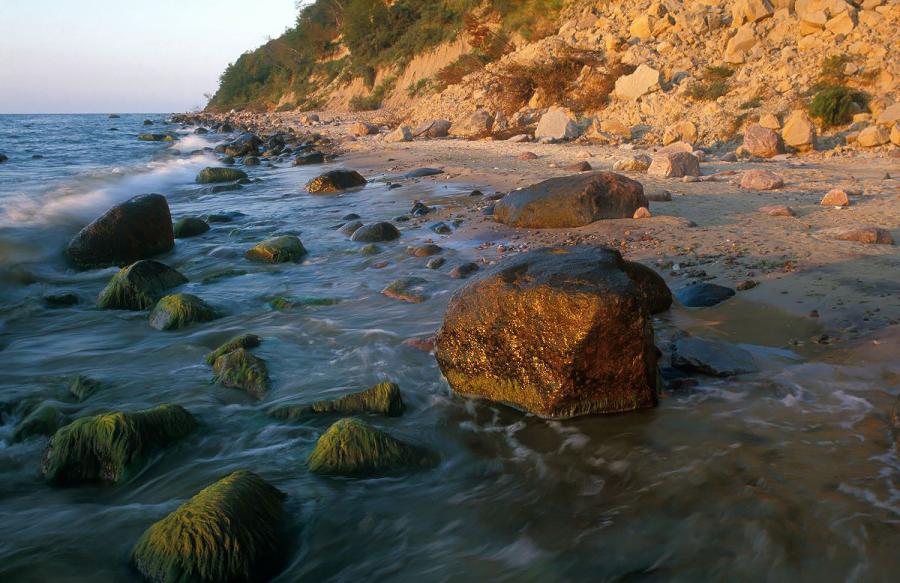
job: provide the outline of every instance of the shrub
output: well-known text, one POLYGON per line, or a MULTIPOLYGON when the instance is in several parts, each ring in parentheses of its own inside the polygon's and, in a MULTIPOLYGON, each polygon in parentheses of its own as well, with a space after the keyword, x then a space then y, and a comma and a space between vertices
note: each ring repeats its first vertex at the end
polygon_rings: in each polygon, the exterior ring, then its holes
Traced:
POLYGON ((688 88, 686 92, 686 96, 696 101, 713 101, 727 94, 729 87, 728 79, 734 74, 733 70, 727 67, 721 66, 707 66, 701 75, 700 80, 693 82, 688 88))
POLYGON ((814 96, 808 108, 810 115, 821 120, 826 126, 835 126, 849 123, 855 110, 866 104, 866 96, 862 93, 845 86, 833 86, 819 90, 814 96))
POLYGON ((839 84, 845 80, 846 76, 844 72, 845 66, 852 61, 852 56, 845 54, 828 56, 823 62, 820 69, 819 76, 822 81, 826 83, 839 84))
POLYGON ((350 100, 349 105, 350 110, 355 112, 364 111, 372 111, 381 108, 383 100, 386 94, 390 92, 396 82, 396 78, 391 77, 385 79, 376 87, 370 95, 366 96, 355 96, 350 100))

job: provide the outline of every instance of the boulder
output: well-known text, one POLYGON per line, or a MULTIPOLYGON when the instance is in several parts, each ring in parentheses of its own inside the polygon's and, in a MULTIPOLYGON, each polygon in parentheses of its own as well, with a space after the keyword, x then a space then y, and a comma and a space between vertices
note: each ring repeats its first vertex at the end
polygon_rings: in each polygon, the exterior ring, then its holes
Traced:
POLYGON ((619 160, 614 163, 613 169, 617 171, 645 172, 649 168, 652 162, 652 158, 645 154, 639 154, 626 159, 619 160))
POLYGON ((363 186, 368 182, 358 172, 350 170, 340 169, 330 171, 315 178, 305 185, 307 192, 314 194, 323 193, 332 193, 363 186))
POLYGON ((900 146, 900 123, 896 123, 893 127, 890 135, 892 143, 897 146, 900 146))
POLYGON ((257 399, 262 399, 268 391, 269 379, 267 367, 264 360, 255 356, 243 348, 239 347, 216 358, 213 364, 214 381, 224 387, 243 390, 251 396, 257 399))
POLYGON ((436 463, 436 456, 424 449, 401 441, 356 418, 345 418, 334 423, 318 440, 307 461, 307 466, 311 472, 316 474, 355 477, 359 478, 377 476, 430 467, 436 463))
POLYGON ((231 142, 225 145, 224 152, 226 155, 234 157, 251 156, 257 155, 259 151, 259 147, 262 143, 261 139, 251 132, 244 132, 231 142))
POLYGON ((210 230, 210 225, 200 218, 196 217, 184 217, 176 221, 173 227, 173 233, 175 238, 188 238, 200 235, 210 230))
POLYGON ((632 74, 621 76, 615 83, 615 88, 614 92, 616 96, 626 99, 636 100, 645 95, 659 89, 661 77, 660 72, 644 64, 640 64, 632 74))
POLYGON ((494 116, 485 110, 479 109, 464 119, 452 125, 449 132, 454 136, 466 138, 472 138, 485 136, 490 133, 494 123, 494 116))
POLYGON ((240 348, 247 349, 258 347, 261 343, 261 338, 253 334, 244 334, 235 337, 220 346, 205 357, 206 364, 213 365, 218 358, 236 350, 240 348))
POLYGON ((428 257, 443 253, 443 248, 434 244, 426 244, 420 246, 407 248, 408 254, 415 257, 428 257))
POLYGON ((833 189, 824 196, 820 202, 820 205, 824 206, 839 207, 845 207, 850 206, 850 201, 848 193, 842 189, 833 189))
POLYGON ((815 126, 804 111, 798 110, 791 114, 785 123, 781 133, 784 143, 788 146, 804 151, 812 150, 816 147, 817 139, 815 126))
POLYGON ((664 279, 654 269, 637 262, 625 261, 623 267, 624 271, 636 286, 650 314, 656 314, 666 311, 671 307, 673 300, 672 294, 664 279))
POLYGON ((341 226, 339 230, 341 233, 349 237, 353 235, 353 234, 365 224, 361 222, 363 221, 355 220, 356 221, 351 221, 341 226))
POLYGON ((692 154, 687 152, 670 152, 668 153, 658 153, 654 156, 651 164, 647 171, 649 175, 667 178, 680 178, 686 176, 701 176, 698 158, 692 154))
POLYGON ((579 137, 581 131, 577 124, 577 118, 574 113, 567 109, 556 107, 551 107, 540 119, 535 134, 535 138, 540 139, 547 139, 557 141, 571 140, 579 137))
POLYGON ((81 269, 127 265, 139 260, 170 251, 174 246, 174 236, 169 208, 165 197, 158 194, 147 194, 138 196, 115 206, 81 230, 69 243, 65 252, 70 263, 81 269))
POLYGON ((772 206, 767 206, 759 208, 759 212, 775 217, 793 217, 797 215, 791 207, 784 205, 774 205, 772 206))
POLYGON ((421 303, 429 298, 424 292, 424 287, 427 282, 425 279, 417 277, 405 277, 393 281, 386 287, 382 290, 382 294, 390 298, 395 299, 409 303, 421 303))
POLYGON ((188 581, 202 583, 267 580, 276 574, 284 541, 279 527, 284 519, 283 506, 284 494, 254 473, 241 470, 232 473, 205 488, 165 517, 152 525, 144 532, 131 552, 130 562, 146 581, 161 582, 188 581))
POLYGON ((169 142, 174 141, 174 137, 168 134, 152 133, 143 133, 138 135, 138 140, 142 141, 155 142, 169 142))
POLYGON ((406 126, 402 126, 385 135, 384 141, 389 143, 408 142, 413 140, 413 134, 410 128, 406 126))
POLYGON ((681 304, 687 307, 712 307, 734 296, 735 292, 733 289, 712 283, 704 282, 684 287, 675 292, 675 296, 681 304))
POLYGON ((259 243, 245 252, 245 258, 251 261, 269 263, 299 262, 308 254, 302 242, 298 237, 291 235, 285 235, 269 238, 259 243))
POLYGON ((378 134, 380 130, 377 125, 365 122, 356 122, 350 126, 350 134, 359 137, 378 134))
POLYGON ((369 243, 386 242, 398 239, 401 235, 398 229, 392 224, 388 222, 380 222, 372 224, 366 225, 360 227, 354 231, 350 240, 356 242, 369 243))
POLYGON ((243 158, 242 162, 244 166, 258 166, 260 163, 260 159, 255 156, 247 156, 243 158))
POLYGON ((759 125, 764 128, 775 130, 781 129, 781 123, 776 115, 769 113, 763 113, 760 117, 759 121, 759 125))
POLYGON ((11 440, 12 443, 17 443, 36 436, 52 436, 62 427, 68 423, 65 414, 56 406, 50 403, 42 403, 22 419, 15 427, 11 440))
POLYGON ((371 413, 393 417, 402 415, 404 406, 398 384, 387 382, 383 382, 363 391, 350 394, 334 400, 328 400, 315 402, 310 405, 280 407, 271 412, 275 418, 294 420, 308 415, 323 414, 348 414, 371 413))
POLYGON ((777 155, 784 153, 784 144, 781 137, 774 130, 755 124, 748 127, 744 135, 743 148, 752 155, 763 158, 771 158, 777 155))
POLYGON ((890 232, 885 229, 873 226, 860 226, 856 227, 845 227, 825 230, 821 232, 830 238, 837 240, 857 242, 867 244, 875 244, 894 245, 894 240, 890 232))
POLYGON ((891 133, 887 128, 881 125, 874 125, 866 128, 860 132, 857 138, 857 143, 862 147, 877 147, 889 143, 891 140, 891 133))
POLYGON ((237 181, 248 177, 245 172, 234 168, 220 167, 207 167, 200 171, 196 178, 196 182, 200 184, 220 183, 237 181))
POLYGON ((294 159, 292 165, 295 166, 302 166, 314 164, 320 164, 325 162, 325 155, 321 152, 315 151, 297 155, 294 159))
POLYGON ((676 340, 672 356, 672 366, 676 368, 690 372, 697 372, 707 375, 719 377, 726 377, 750 373, 759 371, 751 353, 729 343, 693 337, 689 337, 676 340))
POLYGON ((153 450, 166 446, 186 436, 198 425, 193 415, 178 405, 162 405, 156 408, 134 412, 115 412, 80 418, 58 430, 51 439, 43 455, 41 467, 42 474, 52 483, 60 485, 99 480, 117 482, 126 477, 128 470, 139 464, 145 456, 153 450))
POLYGON ((772 190, 780 188, 784 186, 783 179, 778 175, 770 171, 757 169, 755 170, 748 170, 743 173, 740 184, 741 188, 749 190, 772 190))
POLYGON ((756 46, 758 41, 752 25, 748 24, 740 27, 729 40, 724 51, 723 59, 726 63, 733 64, 743 64, 747 59, 747 53, 756 46))
POLYGON ((176 270, 162 263, 152 260, 142 260, 122 269, 112 277, 110 281, 98 297, 97 304, 100 309, 142 310, 149 308, 170 289, 187 283, 188 279, 176 270))
POLYGON ((738 27, 747 23, 754 23, 774 15, 774 8, 769 0, 738 0, 733 3, 731 10, 732 14, 732 26, 738 27))
POLYGON ((159 300, 152 310, 149 318, 150 326, 158 330, 172 330, 185 327, 194 322, 206 322, 211 321, 219 317, 217 312, 207 303, 195 295, 184 293, 168 295, 159 300))
POLYGON ((452 121, 442 119, 439 119, 428 122, 426 122, 417 127, 413 132, 413 137, 440 138, 447 137, 452 126, 452 121))
POLYGON ((452 297, 436 340, 436 358, 452 389, 464 395, 505 403, 546 418, 566 418, 584 414, 624 412, 654 406, 657 400, 658 359, 650 317, 644 298, 625 270, 625 264, 617 250, 599 247, 553 247, 535 250, 507 260, 457 291, 452 297))
POLYGON ((495 204, 494 217, 497 221, 514 227, 535 228, 563 228, 583 226, 602 219, 630 218, 639 207, 648 206, 641 184, 624 176, 608 172, 597 172, 549 179, 520 190, 510 192, 495 204))

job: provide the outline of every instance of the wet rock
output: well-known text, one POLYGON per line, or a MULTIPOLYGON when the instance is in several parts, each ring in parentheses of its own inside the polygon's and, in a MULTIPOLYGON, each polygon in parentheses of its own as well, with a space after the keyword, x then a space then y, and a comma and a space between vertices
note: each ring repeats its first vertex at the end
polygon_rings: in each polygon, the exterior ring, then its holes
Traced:
POLYGON ((381 247, 373 243, 365 245, 359 249, 359 253, 364 256, 373 256, 381 253, 382 251, 381 247))
POLYGON ((443 222, 437 222, 439 223, 430 224, 428 228, 435 233, 441 235, 445 235, 449 234, 453 231, 450 226, 443 222))
POLYGON ((239 348, 218 357, 213 364, 213 370, 215 374, 214 381, 224 387, 243 390, 251 396, 257 399, 262 399, 268 391, 269 379, 267 367, 264 360, 255 356, 243 348, 239 348))
POLYGON ((417 257, 428 257, 443 253, 443 248, 434 244, 426 244, 415 247, 408 247, 407 252, 411 255, 417 257))
POLYGON ((710 307, 718 304, 734 296, 736 292, 732 289, 724 286, 704 282, 681 288, 675 292, 675 296, 681 304, 687 307, 710 307))
POLYGON ((843 227, 823 230, 822 234, 832 239, 844 241, 849 241, 870 244, 875 244, 894 245, 894 240, 890 232, 885 229, 873 226, 860 226, 856 227, 843 227))
POLYGON ((356 221, 351 221, 341 226, 339 230, 341 233, 347 236, 351 236, 359 229, 363 226, 362 222, 358 220, 354 220, 356 221))
POLYGON ((233 157, 256 156, 259 152, 259 148, 262 144, 262 140, 257 136, 250 132, 244 132, 231 142, 225 145, 224 152, 228 155, 233 157))
POLYGON ((412 132, 415 137, 424 137, 433 139, 447 137, 452 126, 452 123, 447 120, 440 119, 426 122, 419 126, 412 132))
POLYGON ((222 164, 224 164, 230 166, 235 164, 236 162, 235 158, 230 156, 225 156, 220 160, 222 164))
POLYGON ((340 169, 330 171, 315 178, 305 185, 306 191, 312 194, 327 193, 333 193, 363 186, 368 182, 358 172, 350 170, 340 169))
POLYGON ((718 377, 726 377, 755 372, 758 370, 751 353, 736 346, 723 342, 693 337, 688 337, 676 341, 672 357, 672 365, 682 370, 718 377))
POLYGON ((429 207, 420 201, 415 201, 410 211, 410 214, 415 217, 419 217, 424 216, 428 214, 434 210, 433 208, 429 207))
POLYGON ((573 112, 567 109, 558 107, 550 107, 546 113, 542 115, 535 131, 535 138, 539 140, 542 139, 548 139, 556 141, 571 140, 579 137, 581 131, 577 123, 577 118, 573 112))
POLYGON ((430 259, 426 264, 426 268, 434 270, 438 269, 444 265, 446 261, 446 259, 442 257, 437 257, 430 259))
POLYGON ((141 260, 121 270, 112 277, 110 281, 98 297, 97 304, 100 309, 142 310, 149 308, 170 289, 187 283, 188 279, 176 270, 162 263, 152 260, 141 260))
POLYGON ((299 262, 307 255, 307 251, 298 237, 291 235, 284 235, 271 238, 264 240, 245 252, 245 258, 251 261, 267 263, 272 263, 299 262))
POLYGON ((307 461, 307 465, 310 471, 316 474, 356 477, 368 477, 389 474, 401 471, 431 467, 436 463, 436 457, 425 449, 403 442, 387 434, 358 419, 346 418, 336 422, 320 437, 307 461))
POLYGON ((624 271, 636 286, 650 314, 656 314, 669 310, 673 301, 672 294, 664 279, 654 269, 637 262, 625 261, 623 267, 624 271))
POLYGON ((301 166, 315 164, 320 164, 325 162, 325 155, 321 152, 310 152, 296 156, 293 162, 293 166, 301 166))
POLYGON ((759 208, 759 212, 775 217, 792 217, 796 216, 795 211, 790 207, 786 205, 775 205, 771 206, 767 206, 759 208))
POLYGON ((140 463, 145 455, 156 449, 166 446, 184 437, 196 428, 197 422, 193 415, 178 405, 162 405, 156 408, 134 412, 115 412, 80 418, 55 432, 43 455, 41 470, 46 479, 52 483, 62 485, 101 480, 116 483, 126 477, 128 470, 140 463))
POLYGON ((0 163, 2 163, 8 161, 8 156, 2 153, 0 153, 0 163))
POLYGON ((17 443, 36 436, 52 436, 62 427, 68 423, 65 414, 55 405, 48 403, 42 403, 27 415, 23 419, 15 428, 11 441, 17 443))
POLYGON ((374 386, 364 391, 350 394, 335 400, 318 401, 310 405, 281 407, 274 410, 271 414, 277 418, 291 420, 314 414, 347 414, 368 413, 379 414, 392 417, 402 415, 404 406, 398 384, 385 382, 374 386))
POLYGON ((599 172, 550 179, 510 193, 497 202, 494 208, 494 217, 497 221, 514 227, 527 228, 560 228, 584 226, 598 220, 613 218, 630 218, 639 207, 648 205, 641 184, 624 176, 608 172, 599 172))
POLYGON ((341 219, 341 220, 348 221, 357 220, 361 218, 358 214, 354 213, 350 213, 346 215, 344 215, 341 219))
POLYGON ((452 268, 448 275, 454 279, 464 279, 473 274, 479 270, 478 264, 471 262, 467 262, 452 268))
POLYGON ((202 234, 210 230, 209 224, 197 217, 183 217, 176 222, 173 226, 173 234, 176 239, 194 237, 202 234))
POLYGON ((410 171, 404 174, 403 178, 411 179, 439 175, 444 173, 444 171, 440 169, 434 168, 422 167, 410 171))
POLYGON ((196 182, 200 184, 206 184, 227 182, 231 182, 239 180, 243 178, 247 178, 247 174, 240 170, 234 168, 214 167, 207 167, 200 171, 196 178, 196 182))
POLYGON ((78 296, 73 293, 64 293, 60 294, 55 294, 47 295, 43 297, 44 304, 49 308, 60 308, 69 307, 78 304, 79 300, 78 296))
POLYGON ((143 133, 138 135, 138 140, 142 141, 157 142, 169 142, 174 141, 174 137, 168 134, 154 133, 143 133))
POLYGON ((403 277, 392 282, 382 290, 382 294, 388 297, 410 303, 420 303, 425 301, 428 297, 424 292, 424 286, 428 281, 418 277, 403 277))
POLYGON ((784 186, 783 180, 779 175, 767 170, 748 170, 743 173, 740 184, 741 188, 749 190, 772 190, 780 188, 784 186))
POLYGON ((88 377, 81 375, 75 375, 70 381, 68 387, 69 393, 74 397, 76 401, 81 402, 89 398, 104 389, 104 384, 88 377))
POLYGON ((247 156, 243 158, 242 162, 244 166, 258 166, 260 163, 260 159, 255 156, 247 156))
POLYGON ((205 488, 164 518, 150 526, 143 534, 131 552, 130 562, 145 580, 162 583, 175 581, 205 583, 267 580, 276 574, 284 539, 279 528, 284 519, 283 506, 284 494, 254 473, 241 470, 232 473, 205 488))
POLYGON ((647 171, 648 175, 668 178, 680 178, 686 176, 701 176, 698 158, 692 154, 687 152, 670 152, 668 153, 659 153, 654 156, 651 164, 647 171))
POLYGON ((168 295, 159 300, 150 313, 150 326, 158 330, 172 330, 185 327, 195 322, 206 322, 211 321, 219 317, 217 312, 208 304, 200 298, 194 295, 185 293, 168 295))
POLYGON ((212 366, 218 358, 239 349, 248 349, 258 347, 261 343, 261 338, 254 334, 245 334, 234 337, 205 356, 205 363, 212 366))
POLYGON ((350 126, 350 134, 354 136, 361 137, 371 135, 377 135, 380 131, 377 125, 365 122, 357 122, 350 126))
POLYGON ((842 189, 833 189, 824 196, 820 202, 820 205, 824 206, 839 207, 845 207, 850 206, 850 199, 847 192, 842 189))
POLYGON ((649 312, 638 289, 628 276, 620 253, 608 248, 580 247, 556 247, 532 251, 508 260, 454 293, 436 340, 436 356, 441 369, 453 389, 461 394, 509 404, 544 417, 566 418, 584 414, 621 412, 655 406, 657 397, 657 355, 649 312))
POLYGON ((784 143, 781 136, 773 130, 760 125, 754 124, 747 129, 744 135, 743 148, 752 155, 763 158, 770 158, 784 153, 784 143))
POLYGON ((73 265, 81 269, 125 265, 169 251, 174 247, 174 237, 170 212, 165 197, 157 193, 138 196, 115 206, 81 230, 69 243, 65 252, 68 259, 73 265))
POLYGON ((351 241, 367 243, 386 242, 392 241, 398 239, 401 235, 398 229, 392 224, 388 222, 379 222, 373 224, 365 225, 357 229, 351 237, 351 241))

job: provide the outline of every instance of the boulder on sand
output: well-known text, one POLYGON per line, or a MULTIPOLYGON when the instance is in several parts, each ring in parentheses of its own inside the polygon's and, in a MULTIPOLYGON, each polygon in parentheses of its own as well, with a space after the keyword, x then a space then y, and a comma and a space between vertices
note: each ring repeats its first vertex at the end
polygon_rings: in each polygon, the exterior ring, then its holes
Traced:
POLYGON ((244 171, 233 168, 221 167, 207 167, 200 171, 196 178, 196 182, 200 184, 231 182, 243 179, 248 177, 244 171))
POLYGON ((752 169, 744 172, 742 176, 740 184, 741 188, 749 190, 772 190, 780 188, 784 186, 783 179, 778 175, 768 170, 752 169))
POLYGON ((447 137, 452 124, 449 120, 439 119, 423 123, 414 130, 413 131, 413 136, 415 137, 438 138, 447 137))
POLYGON ((140 260, 116 273, 98 297, 97 304, 100 309, 142 310, 151 307, 167 290, 187 283, 188 279, 176 270, 162 263, 152 260, 140 260))
POLYGON ((581 131, 577 123, 577 119, 574 113, 569 110, 558 107, 552 107, 541 117, 535 132, 535 138, 540 139, 547 139, 556 141, 571 140, 579 137, 581 131))
POLYGON ((245 252, 245 258, 252 261, 270 263, 299 262, 307 255, 307 251, 298 237, 291 235, 285 235, 266 239, 245 252))
POLYGON ((505 403, 546 418, 565 418, 594 413, 616 413, 651 407, 657 403, 658 357, 649 311, 640 291, 627 274, 622 256, 612 248, 576 247, 541 248, 510 259, 466 285, 452 296, 436 341, 436 358, 452 389, 464 395, 505 403))
POLYGON ((67 258, 76 267, 82 269, 125 265, 169 251, 174 247, 174 237, 170 212, 165 196, 158 194, 147 194, 138 196, 115 206, 81 230, 69 243, 65 252, 67 258))
POLYGON ((281 546, 284 540, 280 533, 285 494, 252 472, 239 470, 206 487, 170 514, 147 529, 132 550, 130 560, 136 569, 148 582, 190 582, 204 583, 266 580, 277 573, 281 546))
POLYGON ((368 182, 357 171, 342 169, 330 171, 315 178, 306 184, 305 188, 310 194, 327 193, 332 193, 363 186, 368 182))
POLYGON ((653 158, 652 162, 647 171, 649 175, 667 178, 680 178, 686 176, 701 176, 698 158, 692 154, 687 152, 659 152, 653 158))
POLYGON ((624 176, 608 172, 598 172, 549 179, 522 189, 510 192, 494 205, 494 217, 496 221, 515 227, 534 228, 559 228, 580 227, 602 219, 631 218, 638 207, 650 205, 643 193, 643 188, 641 184, 624 176))
POLYGON ((157 448, 163 447, 186 436, 198 425, 193 415, 178 405, 162 405, 156 408, 134 412, 115 412, 80 418, 57 431, 51 439, 43 455, 41 470, 48 481, 58 484, 66 484, 99 480, 117 482, 124 478, 128 470, 140 462, 144 455, 157 448))
POLYGON ((781 137, 774 130, 755 124, 749 127, 744 134, 743 147, 749 153, 754 156, 765 158, 771 158, 777 155, 784 153, 784 143, 781 137))
POLYGON ((380 132, 378 126, 370 123, 360 121, 351 125, 349 132, 351 135, 359 137, 371 135, 376 135, 380 132))
POLYGON ((383 475, 405 470, 429 467, 435 464, 436 458, 432 453, 422 448, 401 441, 357 418, 346 418, 337 421, 319 438, 314 449, 307 460, 307 465, 310 471, 316 474, 356 477, 360 478, 383 475))
POLYGON ((296 419, 307 415, 318 414, 346 414, 371 413, 394 417, 402 414, 404 406, 398 384, 387 382, 383 382, 363 391, 350 394, 334 400, 318 401, 310 405, 290 406, 280 407, 271 412, 274 417, 282 419, 296 419))
POLYGON ((450 132, 453 136, 468 138, 482 137, 490 133, 494 123, 494 116, 486 110, 480 109, 474 112, 462 120, 452 125, 450 132))
POLYGON ((157 302, 150 314, 149 320, 152 327, 158 330, 170 330, 182 328, 194 322, 207 322, 218 318, 218 313, 202 299, 194 295, 185 293, 179 293, 165 296, 157 302))
POLYGON ((894 241, 890 232, 886 229, 873 226, 858 226, 854 227, 841 227, 823 230, 819 232, 830 239, 845 241, 857 242, 867 244, 876 244, 893 245, 894 241))

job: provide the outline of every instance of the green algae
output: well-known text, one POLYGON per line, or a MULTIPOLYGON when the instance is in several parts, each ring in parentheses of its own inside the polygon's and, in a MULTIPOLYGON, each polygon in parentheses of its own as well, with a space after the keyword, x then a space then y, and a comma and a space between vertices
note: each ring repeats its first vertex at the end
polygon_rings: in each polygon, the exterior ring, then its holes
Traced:
POLYGON ((248 260, 266 263, 300 262, 307 255, 307 251, 298 237, 289 235, 270 238, 263 241, 246 251, 245 256, 248 260))
POLYGON ((247 177, 246 173, 240 170, 234 168, 212 167, 207 167, 200 171, 196 178, 196 182, 200 184, 206 184, 236 181, 247 177))
POLYGON ((122 269, 113 276, 110 281, 98 297, 97 304, 101 309, 113 309, 142 310, 150 307, 169 289, 187 283, 188 279, 176 270, 162 263, 152 260, 140 260, 122 269))
POLYGON ((49 403, 43 403, 25 417, 15 428, 12 438, 12 442, 19 442, 34 436, 49 436, 54 434, 61 427, 67 423, 66 415, 57 407, 49 403))
POLYGON ((194 322, 205 322, 213 320, 219 317, 217 312, 208 304, 200 298, 194 295, 185 293, 167 295, 160 300, 150 313, 150 326, 159 330, 170 330, 184 327, 194 322))
POLYGON ((404 410, 404 406, 398 384, 385 382, 363 391, 347 395, 338 399, 320 401, 307 405, 279 407, 271 412, 272 416, 280 419, 293 420, 304 416, 318 414, 340 414, 371 413, 389 416, 401 416, 404 410))
POLYGON ((76 375, 70 380, 68 388, 69 392, 73 395, 78 402, 84 401, 96 393, 104 388, 103 383, 82 375, 76 375))
POLYGON ((261 343, 261 338, 253 334, 245 334, 234 337, 211 352, 205 358, 206 364, 213 365, 218 358, 240 348, 248 349, 258 347, 261 343))
POLYGON ((227 388, 234 388, 243 390, 257 399, 262 399, 268 390, 269 378, 266 364, 264 360, 253 355, 242 348, 238 348, 219 357, 214 361, 213 368, 215 375, 215 382, 227 388))

